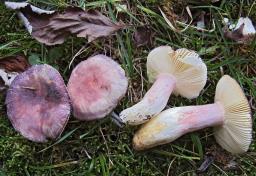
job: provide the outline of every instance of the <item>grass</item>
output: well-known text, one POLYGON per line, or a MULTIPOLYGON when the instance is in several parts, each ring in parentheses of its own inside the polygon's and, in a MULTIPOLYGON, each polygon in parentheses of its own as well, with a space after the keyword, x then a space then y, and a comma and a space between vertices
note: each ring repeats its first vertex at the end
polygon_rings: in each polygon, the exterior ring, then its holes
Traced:
MULTIPOLYGON (((199 4, 195 1, 191 1, 193 8, 208 10, 214 18, 216 25, 215 31, 211 33, 198 31, 192 28, 180 34, 174 32, 169 28, 160 15, 158 7, 163 7, 167 9, 176 4, 169 1, 158 2, 153 0, 147 1, 141 1, 135 0, 129 1, 129 10, 118 16, 116 8, 122 3, 116 0, 100 1, 88 1, 76 0, 72 1, 56 0, 34 0, 30 2, 41 7, 51 9, 61 9, 71 3, 79 7, 97 9, 114 20, 122 19, 125 23, 137 26, 148 25, 154 34, 152 46, 135 47, 132 37, 136 27, 125 29, 117 34, 108 38, 98 40, 88 44, 85 39, 70 37, 64 44, 50 47, 41 44, 34 40, 26 31, 23 26, 18 20, 14 12, 6 9, 3 4, 0 4, 0 57, 22 53, 26 54, 33 63, 47 63, 56 67, 67 81, 72 70, 76 64, 93 54, 104 53, 111 56, 123 66, 129 79, 129 89, 127 95, 120 103, 116 109, 117 113, 141 99, 150 85, 147 81, 145 65, 147 53, 153 48, 162 45, 169 45, 175 48, 186 47, 198 51, 208 66, 208 79, 207 84, 199 97, 193 100, 172 96, 167 106, 179 106, 212 103, 214 98, 216 83, 223 74, 229 74, 238 81, 243 88, 251 104, 254 126, 253 136, 255 137, 255 121, 256 75, 255 71, 256 65, 255 41, 248 45, 240 45, 224 38, 222 30, 221 19, 223 15, 237 19, 241 15, 249 15, 254 22, 256 22, 256 5, 252 5, 254 1, 244 0, 237 1, 233 0, 228 1, 222 0, 218 8, 207 4, 199 4), (71 59, 74 59, 69 70, 71 59)), ((143 152, 134 151, 131 143, 133 134, 138 127, 127 127, 120 129, 107 118, 100 121, 80 123, 72 117, 60 139, 43 144, 36 144, 25 139, 15 132, 7 118, 4 103, 4 94, 2 94, 0 108, 0 176, 9 175, 128 175, 194 175, 202 162, 205 153, 213 148, 219 148, 213 137, 211 129, 206 129, 190 134, 185 135, 174 142, 143 152)), ((222 160, 217 158, 204 175, 255 175, 256 171, 256 143, 254 139, 248 152, 242 155, 232 156, 223 150, 217 150, 217 155, 222 156, 222 160), (224 165, 233 158, 238 165, 238 170, 225 170, 224 165)))

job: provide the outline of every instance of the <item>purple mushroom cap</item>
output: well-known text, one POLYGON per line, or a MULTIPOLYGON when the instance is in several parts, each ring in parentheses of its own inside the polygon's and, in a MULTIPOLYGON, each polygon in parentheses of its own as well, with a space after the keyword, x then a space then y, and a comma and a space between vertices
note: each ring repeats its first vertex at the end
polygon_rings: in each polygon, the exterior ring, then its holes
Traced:
POLYGON ((48 65, 45 64, 41 65, 37 65, 33 66, 24 72, 18 75, 11 84, 6 96, 7 114, 14 128, 19 132, 25 137, 30 140, 36 142, 47 142, 47 138, 54 139, 59 137, 63 130, 69 118, 71 108, 70 105, 70 101, 65 84, 59 72, 54 68, 48 65))

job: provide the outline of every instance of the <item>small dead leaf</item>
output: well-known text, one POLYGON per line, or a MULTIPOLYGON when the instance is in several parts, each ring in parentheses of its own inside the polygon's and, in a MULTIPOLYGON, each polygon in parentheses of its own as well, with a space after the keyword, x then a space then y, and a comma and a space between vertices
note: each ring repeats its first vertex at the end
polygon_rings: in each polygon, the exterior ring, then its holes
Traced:
POLYGON ((125 25, 120 23, 113 23, 110 19, 103 15, 99 12, 95 10, 84 11, 84 10, 78 7, 67 7, 63 12, 51 11, 45 11, 31 5, 27 3, 23 3, 5 2, 6 6, 11 9, 17 10, 20 17, 24 23, 26 27, 33 37, 40 42, 49 45, 62 44, 69 35, 74 34, 78 37, 88 38, 89 43, 90 42, 100 37, 106 37, 115 32, 125 27, 125 25))
POLYGON ((210 12, 206 12, 202 10, 198 10, 192 9, 187 5, 185 8, 184 6, 182 12, 176 12, 175 14, 175 10, 171 8, 170 9, 164 8, 163 12, 160 8, 160 11, 164 19, 171 29, 176 32, 181 33, 185 31, 189 28, 193 28, 199 30, 197 31, 202 31, 211 32, 215 31, 215 24, 214 20, 211 20, 211 14, 210 12))
POLYGON ((251 20, 247 17, 245 18, 241 17, 236 25, 229 22, 229 19, 224 19, 224 23, 225 25, 223 29, 225 37, 235 41, 238 43, 246 43, 250 42, 255 38, 255 34, 256 32, 251 20))
POLYGON ((133 34, 133 39, 136 46, 137 47, 148 45, 152 44, 152 39, 153 35, 151 30, 147 27, 143 26, 144 27, 138 27, 134 33, 133 34))
POLYGON ((244 27, 244 25, 241 25, 239 28, 231 32, 232 31, 229 31, 225 26, 224 31, 224 33, 225 37, 236 41, 239 41, 244 38, 243 37, 242 31, 244 27))
POLYGON ((20 73, 24 71, 31 66, 30 65, 28 62, 28 61, 25 56, 21 55, 16 55, 18 56, 7 56, 9 57, 0 58, 0 68, 6 70, 8 72, 16 72, 20 73))
POLYGON ((197 169, 197 173, 201 173, 205 172, 214 161, 214 157, 211 155, 206 155, 203 162, 199 168, 197 169))
POLYGON ((10 56, 2 58, 0 58, 0 91, 2 91, 6 89, 11 83, 18 74, 24 71, 28 68, 30 67, 30 65, 25 57, 26 56, 19 55, 17 56, 10 56))
POLYGON ((209 155, 210 155, 214 156, 216 162, 220 163, 224 165, 228 163, 232 158, 233 160, 233 156, 222 148, 220 146, 216 145, 212 145, 209 149, 208 147, 206 154, 209 155))
POLYGON ((226 151, 219 146, 215 145, 213 145, 205 150, 207 151, 204 157, 204 161, 203 162, 197 170, 197 173, 200 174, 204 173, 209 167, 212 163, 218 164, 219 167, 225 170, 237 170, 238 168, 238 164, 237 164, 234 159, 236 159, 226 151))
POLYGON ((227 171, 232 170, 238 170, 239 168, 239 167, 238 163, 233 160, 231 160, 225 165, 224 165, 223 169, 227 171))
POLYGON ((245 35, 243 35, 243 31, 242 33, 244 26, 244 24, 242 25, 237 29, 233 31, 229 31, 228 29, 224 27, 224 35, 225 37, 235 41, 239 43, 246 43, 252 41, 254 37, 254 35, 249 35, 251 34, 245 35))

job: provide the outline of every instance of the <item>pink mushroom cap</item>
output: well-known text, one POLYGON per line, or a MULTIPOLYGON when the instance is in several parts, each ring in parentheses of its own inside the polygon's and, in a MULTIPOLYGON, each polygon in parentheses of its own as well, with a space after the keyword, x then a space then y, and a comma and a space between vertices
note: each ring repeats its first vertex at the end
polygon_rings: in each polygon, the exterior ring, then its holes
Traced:
POLYGON ((97 55, 87 59, 78 64, 72 72, 67 86, 73 108, 73 114, 77 119, 82 120, 92 120, 99 119, 104 117, 112 111, 117 105, 119 101, 125 94, 127 90, 128 82, 124 71, 119 64, 112 60, 111 58, 104 55, 97 55))

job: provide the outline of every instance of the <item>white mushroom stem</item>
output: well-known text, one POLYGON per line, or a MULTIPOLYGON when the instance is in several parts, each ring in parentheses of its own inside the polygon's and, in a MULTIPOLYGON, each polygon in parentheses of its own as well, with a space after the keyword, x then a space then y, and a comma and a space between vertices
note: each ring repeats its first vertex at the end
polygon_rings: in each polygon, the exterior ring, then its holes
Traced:
POLYGON ((156 116, 149 122, 144 125, 135 135, 133 140, 134 144, 134 149, 141 150, 153 147, 162 144, 168 143, 173 141, 183 135, 187 133, 202 129, 207 127, 218 126, 224 124, 224 107, 218 101, 217 103, 205 105, 195 106, 189 106, 173 108, 166 110, 162 112, 156 116))
POLYGON ((127 123, 131 125, 136 125, 141 124, 148 120, 154 115, 160 113, 164 108, 166 105, 170 96, 176 85, 176 78, 170 74, 164 73, 160 73, 157 77, 154 83, 150 89, 147 92, 141 101, 133 106, 124 110, 120 113, 120 118, 123 123, 127 123))

